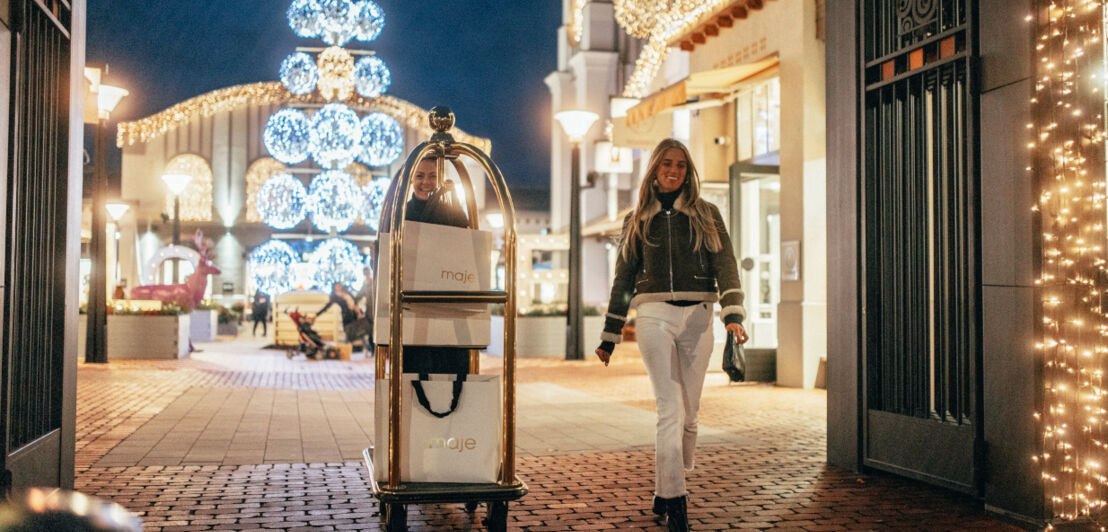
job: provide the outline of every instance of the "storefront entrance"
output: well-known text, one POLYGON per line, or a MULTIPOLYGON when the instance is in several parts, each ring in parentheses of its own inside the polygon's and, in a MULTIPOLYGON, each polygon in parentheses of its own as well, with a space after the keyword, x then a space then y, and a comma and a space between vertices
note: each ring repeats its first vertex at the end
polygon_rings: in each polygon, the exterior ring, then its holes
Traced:
POLYGON ((751 337, 748 347, 756 349, 777 349, 778 305, 780 299, 781 271, 780 210, 780 171, 778 166, 772 166, 737 163, 732 165, 730 177, 731 203, 731 221, 733 245, 739 262, 741 283, 746 291, 747 330, 751 337))

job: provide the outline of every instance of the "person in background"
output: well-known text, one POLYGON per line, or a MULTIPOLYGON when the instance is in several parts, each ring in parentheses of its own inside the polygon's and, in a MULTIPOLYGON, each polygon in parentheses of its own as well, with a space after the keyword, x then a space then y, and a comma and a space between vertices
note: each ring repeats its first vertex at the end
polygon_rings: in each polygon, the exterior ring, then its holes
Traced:
POLYGON ((349 292, 345 285, 340 282, 335 282, 332 286, 332 291, 327 304, 317 312, 316 316, 323 315, 333 304, 339 307, 344 331, 348 342, 352 342, 356 339, 364 337, 366 333, 364 329, 364 316, 362 311, 356 303, 354 295, 349 292))
MULTIPOLYGON (((363 341, 362 345, 366 356, 372 356, 373 308, 374 300, 373 296, 375 289, 375 280, 369 267, 363 269, 364 277, 363 287, 354 295, 355 303, 362 301, 361 307, 363 315, 362 332, 363 341)), ((352 340, 349 336, 347 340, 352 340)))
POLYGON ((251 336, 255 336, 258 325, 261 324, 263 331, 263 337, 267 337, 267 327, 268 315, 270 311, 270 301, 268 295, 258 289, 253 297, 251 308, 251 317, 254 323, 251 336))
POLYGON ((637 308, 636 329, 638 344, 655 395, 657 413, 655 494, 652 510, 657 516, 665 515, 670 532, 688 531, 686 472, 693 471, 698 424, 697 417, 704 380, 713 346, 711 321, 713 303, 720 301, 722 322, 738 341, 745 344, 747 337, 741 323, 745 315, 737 265, 719 208, 700 197, 700 180, 687 148, 676 139, 665 139, 654 149, 641 185, 638 204, 625 220, 602 340, 595 353, 607 367, 615 344, 619 342, 629 308, 637 308))

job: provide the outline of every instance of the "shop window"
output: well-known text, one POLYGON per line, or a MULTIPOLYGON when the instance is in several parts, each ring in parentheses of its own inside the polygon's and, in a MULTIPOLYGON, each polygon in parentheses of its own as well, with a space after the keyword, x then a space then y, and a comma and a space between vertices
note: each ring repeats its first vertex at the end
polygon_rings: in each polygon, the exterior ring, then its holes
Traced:
POLYGON ((763 165, 779 165, 780 135, 780 81, 777 76, 751 85, 736 96, 735 104, 736 116, 736 159, 741 162, 750 162, 763 165))

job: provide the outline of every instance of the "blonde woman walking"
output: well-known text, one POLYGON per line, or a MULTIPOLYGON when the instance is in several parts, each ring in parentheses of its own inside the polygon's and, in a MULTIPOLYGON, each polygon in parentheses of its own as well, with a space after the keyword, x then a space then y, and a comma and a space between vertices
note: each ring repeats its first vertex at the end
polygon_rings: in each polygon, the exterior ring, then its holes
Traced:
POLYGON ((700 197, 699 177, 686 146, 676 139, 665 139, 653 150, 635 209, 625 220, 602 340, 596 354, 607 366, 615 344, 619 342, 629 308, 637 308, 636 331, 639 347, 655 394, 657 411, 655 495, 652 510, 657 516, 665 515, 670 532, 688 531, 686 473, 693 469, 697 434, 697 415, 706 371, 713 346, 711 321, 713 303, 720 301, 721 317, 728 331, 744 344, 748 338, 741 324, 745 316, 737 266, 722 216, 716 206, 700 197))

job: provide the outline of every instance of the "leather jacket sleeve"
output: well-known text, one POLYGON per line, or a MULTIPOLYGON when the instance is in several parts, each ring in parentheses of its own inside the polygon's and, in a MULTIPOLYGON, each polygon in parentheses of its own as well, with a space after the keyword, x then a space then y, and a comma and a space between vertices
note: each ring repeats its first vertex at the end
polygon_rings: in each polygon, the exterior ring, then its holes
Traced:
MULTIPOLYGON (((627 319, 627 315, 631 300, 634 295, 635 277, 640 268, 639 263, 642 259, 641 251, 633 253, 630 259, 626 258, 621 245, 617 258, 615 269, 615 275, 612 285, 604 329, 601 335, 601 341, 608 341, 618 344, 622 339, 622 329, 627 319)), ((623 240, 626 245, 627 225, 630 221, 632 215, 628 214, 624 221, 623 240)))
POLYGON ((746 311, 743 305, 745 296, 740 284, 737 264, 731 242, 721 215, 716 205, 711 205, 712 214, 714 219, 721 246, 720 250, 712 256, 714 270, 720 297, 721 312, 719 317, 726 323, 733 323, 735 318, 741 323, 746 318, 746 311), (733 321, 728 321, 729 317, 733 321))

